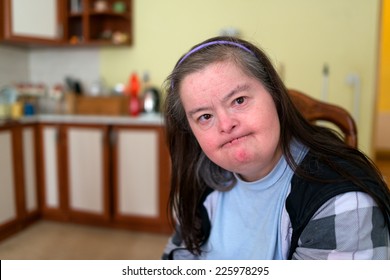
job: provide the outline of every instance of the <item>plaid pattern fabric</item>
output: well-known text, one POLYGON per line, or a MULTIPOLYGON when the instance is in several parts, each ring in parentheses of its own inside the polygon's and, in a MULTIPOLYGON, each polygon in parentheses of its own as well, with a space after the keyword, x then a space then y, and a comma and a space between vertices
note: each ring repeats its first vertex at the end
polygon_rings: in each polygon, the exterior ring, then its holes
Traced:
POLYGON ((360 192, 349 192, 344 194, 336 196, 326 202, 316 213, 312 218, 302 233, 298 242, 298 247, 293 255, 293 259, 347 259, 351 260, 356 259, 390 259, 389 233, 382 213, 374 201, 368 194, 360 192))
MULTIPOLYGON (((297 260, 318 259, 316 260, 327 259, 331 260, 340 259, 390 259, 390 243, 389 232, 382 213, 374 201, 368 194, 360 192, 348 192, 334 197, 326 202, 315 214, 307 225, 301 235, 298 243, 298 247, 293 255, 293 259, 297 260)), ((166 260, 171 252, 174 259, 197 259, 202 258, 191 254, 187 251, 182 241, 179 227, 176 232, 169 240, 163 254, 162 258, 166 260)), ((281 235, 284 240, 283 249, 285 256, 288 254, 292 228, 286 208, 284 210, 281 227, 281 235)), ((205 203, 206 209, 210 212, 215 207, 216 197, 219 192, 212 192, 205 203)))

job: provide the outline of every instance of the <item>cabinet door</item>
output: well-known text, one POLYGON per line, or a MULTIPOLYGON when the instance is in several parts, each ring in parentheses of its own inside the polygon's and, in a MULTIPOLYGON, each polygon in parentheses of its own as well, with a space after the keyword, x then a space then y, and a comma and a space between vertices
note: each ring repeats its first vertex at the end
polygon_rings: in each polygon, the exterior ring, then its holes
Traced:
POLYGON ((141 216, 155 218, 159 216, 158 205, 158 199, 159 193, 157 179, 158 181, 158 136, 156 131, 150 130, 135 130, 120 131, 118 134, 118 168, 117 172, 118 180, 118 210, 120 214, 128 215, 141 216))
POLYGON ((143 128, 137 127, 117 127, 112 130, 115 136, 113 164, 115 213, 115 220, 119 222, 123 222, 128 226, 136 229, 160 231, 165 231, 167 227, 166 210, 166 199, 167 181, 168 173, 163 173, 168 164, 168 158, 163 149, 161 127, 147 127, 143 128))
POLYGON ((59 12, 60 4, 59 0, 4 0, 5 20, 5 39, 9 39, 10 41, 31 42, 54 42, 59 40, 62 36, 59 12))
POLYGON ((69 210, 73 219, 109 220, 108 168, 107 127, 68 126, 66 131, 67 137, 68 180, 69 204, 69 210))
POLYGON ((39 210, 38 203, 37 183, 36 168, 36 155, 35 130, 34 126, 24 126, 22 130, 22 152, 23 156, 24 184, 24 204, 25 211, 28 216, 32 216, 36 215, 39 210))
POLYGON ((61 201, 61 193, 60 182, 61 182, 59 173, 60 167, 59 165, 60 161, 59 155, 60 133, 60 127, 56 125, 49 125, 43 124, 39 126, 39 132, 38 155, 40 163, 39 173, 42 190, 42 213, 44 217, 57 219, 65 217, 64 205, 61 201))
POLYGON ((18 218, 17 208, 16 189, 14 175, 13 145, 12 142, 12 134, 11 130, 6 129, 4 130, 0 130, 0 236, 11 227, 13 227, 18 218))

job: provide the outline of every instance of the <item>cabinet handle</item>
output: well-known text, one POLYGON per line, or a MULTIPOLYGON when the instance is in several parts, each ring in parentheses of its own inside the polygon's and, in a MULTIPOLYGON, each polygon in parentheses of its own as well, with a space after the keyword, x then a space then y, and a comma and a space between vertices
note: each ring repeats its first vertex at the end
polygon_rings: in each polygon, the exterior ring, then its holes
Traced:
POLYGON ((63 29, 63 24, 58 24, 57 29, 57 39, 63 39, 63 32, 64 34, 63 29))
POLYGON ((58 144, 60 140, 60 132, 59 128, 56 128, 55 131, 55 136, 54 134, 55 140, 55 142, 58 144))
POLYGON ((110 146, 115 146, 117 142, 117 132, 115 130, 111 130, 109 134, 109 140, 110 146))

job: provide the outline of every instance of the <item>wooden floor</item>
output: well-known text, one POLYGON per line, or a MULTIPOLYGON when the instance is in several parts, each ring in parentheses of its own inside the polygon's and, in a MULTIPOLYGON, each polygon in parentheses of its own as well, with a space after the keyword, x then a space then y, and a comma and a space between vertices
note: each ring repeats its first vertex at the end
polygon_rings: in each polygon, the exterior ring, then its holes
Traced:
POLYGON ((131 232, 133 231, 97 227, 47 221, 38 221, 24 230, 0 242, 0 259, 3 260, 157 260, 161 258, 163 250, 168 240, 168 236, 156 234, 137 232, 131 232))

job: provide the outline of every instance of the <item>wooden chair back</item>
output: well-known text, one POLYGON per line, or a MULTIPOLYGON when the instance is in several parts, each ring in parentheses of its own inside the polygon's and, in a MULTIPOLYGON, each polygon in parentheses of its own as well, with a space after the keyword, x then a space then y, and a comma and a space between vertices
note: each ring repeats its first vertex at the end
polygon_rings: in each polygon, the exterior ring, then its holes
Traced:
POLYGON ((321 101, 311 97, 299 91, 293 89, 289 89, 289 93, 294 103, 298 109, 307 120, 311 122, 321 121, 325 121, 330 123, 334 125, 344 134, 344 138, 345 142, 352 147, 357 148, 358 145, 356 124, 353 118, 348 111, 343 108, 339 106, 321 101))

